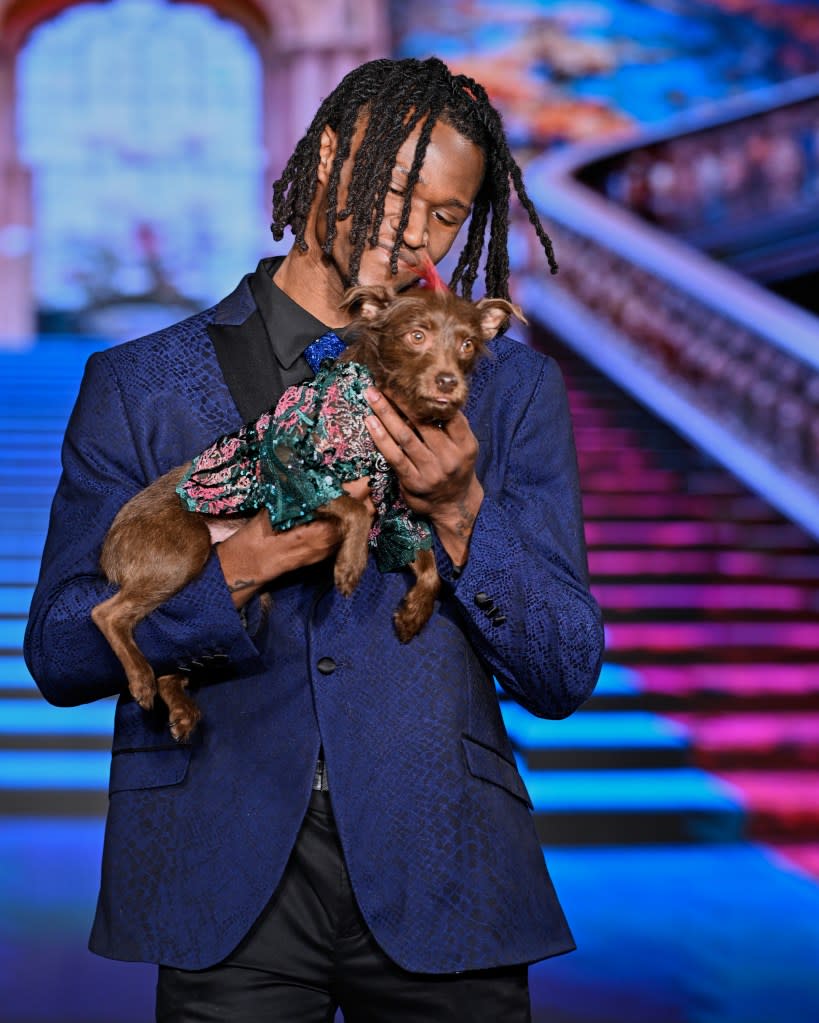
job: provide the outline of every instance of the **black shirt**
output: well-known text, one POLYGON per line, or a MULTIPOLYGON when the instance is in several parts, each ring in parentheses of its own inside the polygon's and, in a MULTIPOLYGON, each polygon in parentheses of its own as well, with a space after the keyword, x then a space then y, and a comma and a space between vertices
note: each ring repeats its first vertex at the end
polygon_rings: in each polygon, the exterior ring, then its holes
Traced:
POLYGON ((271 346, 277 360, 281 376, 282 391, 293 384, 300 383, 314 375, 303 355, 304 349, 328 331, 328 327, 296 303, 277 286, 272 278, 284 257, 263 258, 250 278, 249 284, 271 346))

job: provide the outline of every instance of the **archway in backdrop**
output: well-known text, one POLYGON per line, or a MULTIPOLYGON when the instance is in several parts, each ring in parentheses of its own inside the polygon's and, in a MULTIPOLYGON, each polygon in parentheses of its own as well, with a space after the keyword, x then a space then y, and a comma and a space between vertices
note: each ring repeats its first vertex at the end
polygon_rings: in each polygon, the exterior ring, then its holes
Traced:
POLYGON ((122 338, 123 312, 131 334, 150 326, 153 314, 163 318, 218 298, 268 245, 269 187, 319 101, 353 65, 388 52, 387 7, 381 0, 300 0, 113 0, 91 3, 74 0, 0 0, 0 346, 28 344, 35 333, 35 308, 39 304, 53 326, 81 324, 122 338))
POLYGON ((261 74, 259 54, 244 29, 204 7, 157 0, 114 0, 107 4, 80 4, 35 28, 21 53, 18 65, 18 135, 21 159, 31 169, 35 215, 33 235, 35 301, 42 329, 123 337, 146 332, 216 300, 257 258, 265 243, 262 209, 261 74))

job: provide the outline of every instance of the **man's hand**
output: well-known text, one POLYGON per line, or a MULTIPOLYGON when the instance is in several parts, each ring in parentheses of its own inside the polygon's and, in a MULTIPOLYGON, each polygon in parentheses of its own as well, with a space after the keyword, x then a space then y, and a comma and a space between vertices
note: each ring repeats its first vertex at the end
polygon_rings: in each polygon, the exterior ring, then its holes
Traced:
MULTIPOLYGON (((235 607, 240 608, 267 583, 288 572, 317 563, 332 555, 341 540, 336 521, 321 519, 283 531, 273 530, 267 509, 261 509, 243 526, 215 548, 235 607)), ((369 496, 368 478, 363 478, 344 485, 344 489, 352 496, 365 503, 372 515, 375 509, 369 496)))
POLYGON ((442 544, 456 566, 462 565, 466 560, 472 529, 483 498, 483 489, 474 471, 479 446, 465 416, 460 412, 442 427, 407 422, 381 393, 371 388, 365 394, 375 415, 367 419, 366 424, 376 446, 396 472, 404 499, 410 508, 431 521, 442 544))

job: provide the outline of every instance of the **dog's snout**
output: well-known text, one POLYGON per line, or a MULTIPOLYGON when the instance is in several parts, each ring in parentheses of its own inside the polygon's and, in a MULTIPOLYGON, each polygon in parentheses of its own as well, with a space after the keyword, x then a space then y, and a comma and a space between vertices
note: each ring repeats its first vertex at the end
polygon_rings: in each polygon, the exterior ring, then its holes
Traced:
POLYGON ((436 375, 435 380, 436 386, 444 393, 449 393, 455 390, 458 383, 458 378, 453 372, 441 372, 436 375))

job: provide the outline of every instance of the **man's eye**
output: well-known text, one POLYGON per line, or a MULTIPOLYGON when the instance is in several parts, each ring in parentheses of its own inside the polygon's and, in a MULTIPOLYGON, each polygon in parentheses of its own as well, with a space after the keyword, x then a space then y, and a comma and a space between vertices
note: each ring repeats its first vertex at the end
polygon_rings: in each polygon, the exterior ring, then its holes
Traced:
POLYGON ((389 189, 390 194, 402 197, 405 195, 404 189, 397 185, 391 185, 389 189))
POLYGON ((434 215, 439 222, 449 227, 455 227, 459 226, 459 222, 451 217, 440 212, 436 211, 434 215))

